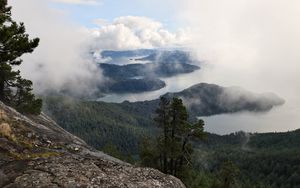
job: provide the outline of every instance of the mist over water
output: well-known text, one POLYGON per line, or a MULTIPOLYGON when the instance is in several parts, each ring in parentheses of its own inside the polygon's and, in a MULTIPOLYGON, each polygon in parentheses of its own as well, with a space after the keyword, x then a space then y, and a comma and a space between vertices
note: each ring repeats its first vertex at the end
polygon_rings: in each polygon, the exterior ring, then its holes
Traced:
POLYGON ((283 106, 276 107, 269 112, 261 113, 241 112, 241 113, 217 115, 209 117, 201 117, 206 123, 205 130, 209 132, 220 134, 227 134, 238 131, 253 132, 279 132, 292 131, 299 128, 299 116, 298 111, 299 113, 300 108, 296 108, 289 105, 288 103, 283 106), (289 121, 282 121, 286 119, 289 119, 289 121))
MULTIPOLYGON (((253 132, 274 132, 291 131, 299 128, 299 123, 300 119, 299 115, 300 107, 296 105, 292 102, 287 101, 283 106, 274 107, 273 109, 267 112, 262 112, 258 113, 252 112, 244 112, 229 114, 225 114, 217 115, 206 117, 199 117, 204 119, 206 123, 205 130, 209 132, 220 134, 227 134, 238 131, 253 132)), ((110 95, 98 100, 109 102, 123 102, 125 99, 132 102, 139 101, 157 99, 161 95, 169 91, 165 88, 158 91, 142 93, 140 94, 126 94, 110 95)), ((175 92, 179 91, 182 89, 169 87, 175 92)), ((173 82, 174 86, 176 82, 173 82)))
POLYGON ((300 128, 300 105, 300 100, 283 93, 279 92, 274 92, 285 99, 285 103, 281 106, 274 107, 271 111, 267 112, 260 113, 244 112, 232 114, 226 114, 218 115, 207 117, 202 117, 206 123, 205 130, 211 132, 220 134, 224 134, 231 133, 236 131, 257 132, 275 132, 292 131, 300 128))
MULTIPOLYGON (((252 112, 244 112, 229 114, 224 114, 205 117, 199 117, 205 120, 206 123, 205 130, 209 132, 220 134, 227 134, 238 131, 255 132, 274 132, 291 131, 299 128, 300 116, 299 117, 300 108, 297 104, 300 102, 298 97, 292 97, 289 92, 277 91, 273 88, 273 90, 264 90, 263 88, 257 93, 268 92, 273 92, 285 99, 289 98, 284 105, 278 106, 267 112, 256 113, 252 112)), ((211 66, 204 66, 203 68, 192 73, 163 79, 166 82, 167 86, 161 90, 136 94, 112 94, 97 100, 108 102, 115 102, 119 103, 127 100, 132 102, 157 99, 160 96, 168 92, 179 92, 191 86, 202 82, 219 84, 226 87, 233 86, 238 86, 223 83, 215 77, 210 77, 206 75, 213 70, 211 66)), ((240 83, 243 88, 250 91, 253 91, 249 84, 250 89, 244 86, 240 83)), ((224 77, 227 75, 224 72, 224 77)))

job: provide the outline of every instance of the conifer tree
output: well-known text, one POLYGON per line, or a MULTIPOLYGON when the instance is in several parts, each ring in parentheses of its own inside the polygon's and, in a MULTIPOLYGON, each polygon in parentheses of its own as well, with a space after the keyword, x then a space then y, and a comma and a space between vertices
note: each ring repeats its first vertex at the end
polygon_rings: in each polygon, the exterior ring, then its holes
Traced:
POLYGON ((231 161, 225 161, 221 166, 220 172, 219 172, 222 185, 221 184, 221 188, 231 188, 235 183, 236 179, 240 172, 239 168, 231 161))
POLYGON ((160 155, 160 166, 161 170, 165 173, 167 173, 168 165, 167 156, 168 158, 169 152, 169 147, 168 147, 170 143, 169 130, 170 132, 170 101, 166 98, 161 96, 159 106, 156 111, 157 117, 156 115, 155 121, 160 128, 163 129, 163 135, 158 138, 158 148, 160 155))
POLYGON ((39 42, 39 38, 29 39, 29 34, 26 34, 25 27, 23 23, 18 23, 11 19, 11 7, 7 5, 7 0, 0 0, 0 101, 15 108, 22 113, 35 114, 39 114, 41 110, 42 102, 40 99, 36 99, 32 92, 32 82, 21 77, 19 70, 15 70, 15 66, 21 65, 22 61, 21 56, 24 54, 33 52, 34 49, 38 46, 39 42))
MULTIPOLYGON (((191 154, 193 150, 192 144, 190 142, 190 138, 203 138, 204 134, 204 121, 200 120, 194 124, 190 124, 188 121, 188 115, 186 107, 183 105, 183 101, 178 98, 174 98, 170 101, 167 97, 161 97, 158 109, 156 111, 156 118, 154 119, 159 128, 161 128, 162 132, 161 136, 158 137, 156 144, 150 144, 152 146, 147 146, 147 144, 143 144, 140 155, 143 165, 152 167, 156 167, 156 164, 159 164, 159 169, 166 173, 171 174, 175 176, 180 176, 186 166, 190 165, 191 154)), ((146 141, 149 145, 149 140, 146 141)))
POLYGON ((182 100, 178 98, 173 98, 171 105, 170 113, 171 115, 171 132, 170 136, 171 138, 170 151, 171 149, 170 156, 170 163, 169 165, 170 173, 177 176, 178 168, 181 168, 180 164, 178 164, 178 160, 182 154, 181 145, 181 143, 185 133, 188 131, 189 125, 187 121, 188 119, 188 114, 186 108, 183 104, 182 100))

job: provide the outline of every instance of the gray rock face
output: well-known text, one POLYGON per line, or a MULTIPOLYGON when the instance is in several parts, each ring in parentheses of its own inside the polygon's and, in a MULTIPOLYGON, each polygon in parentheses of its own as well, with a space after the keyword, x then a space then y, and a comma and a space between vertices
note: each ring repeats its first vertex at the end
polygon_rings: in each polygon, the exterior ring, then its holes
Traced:
POLYGON ((128 165, 122 165, 117 163, 95 158, 89 158, 71 155, 58 157, 54 157, 46 159, 39 159, 26 162, 22 160, 23 164, 15 164, 22 166, 14 173, 18 174, 11 184, 4 186, 8 188, 17 187, 71 187, 69 188, 78 187, 126 187, 131 188, 154 187, 184 187, 180 181, 170 176, 168 176, 156 170, 147 168, 139 168, 128 165))
POLYGON ((141 188, 145 187, 162 188, 177 188, 185 187, 179 179, 162 173, 157 170, 146 168, 135 167, 105 154, 90 147, 85 142, 62 129, 48 117, 44 115, 28 117, 22 115, 0 102, 0 187, 9 188, 23 188, 45 187, 49 188, 64 187, 68 188, 79 187, 116 187, 141 188))

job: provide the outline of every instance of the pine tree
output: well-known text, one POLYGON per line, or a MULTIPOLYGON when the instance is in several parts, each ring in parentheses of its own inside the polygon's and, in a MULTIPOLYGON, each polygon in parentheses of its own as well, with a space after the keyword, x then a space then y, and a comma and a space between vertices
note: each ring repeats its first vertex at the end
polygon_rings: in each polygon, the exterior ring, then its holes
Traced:
POLYGON ((221 166, 220 172, 219 172, 221 180, 222 186, 221 184, 221 188, 228 188, 232 187, 235 183, 236 179, 240 172, 238 167, 231 161, 225 161, 221 166))
POLYGON ((170 109, 171 119, 171 136, 170 134, 171 139, 170 150, 171 148, 170 157, 170 165, 169 163, 170 173, 173 175, 177 175, 178 171, 182 166, 180 164, 178 160, 182 154, 181 142, 182 142, 184 135, 188 130, 189 126, 188 121, 188 114, 186 108, 183 104, 182 100, 178 98, 173 98, 171 105, 171 111, 170 109))
POLYGON ((184 168, 182 167, 189 164, 191 159, 191 155, 193 151, 193 147, 192 146, 189 142, 191 138, 202 139, 204 139, 206 135, 205 136, 204 129, 204 121, 201 119, 199 119, 196 123, 192 124, 188 124, 186 129, 184 133, 185 134, 183 138, 181 150, 181 154, 179 158, 179 168, 184 168))
MULTIPOLYGON (((204 121, 200 120, 194 124, 190 124, 188 121, 188 115, 186 107, 183 105, 183 101, 178 98, 173 98, 172 101, 165 97, 161 97, 158 109, 156 111, 156 118, 154 119, 158 127, 162 129, 162 134, 158 138, 156 144, 152 144, 153 146, 148 146, 148 149, 144 148, 141 149, 140 157, 146 167, 147 166, 155 167, 155 164, 159 164, 159 169, 166 173, 171 174, 175 176, 179 176, 184 170, 184 168, 190 164, 191 154, 193 150, 192 144, 190 142, 190 138, 203 138, 204 134, 204 121)), ((144 143, 143 147, 147 147, 144 143)))
POLYGON ((160 100, 159 107, 156 111, 157 117, 154 119, 158 126, 159 127, 163 129, 163 135, 158 138, 158 148, 160 155, 160 169, 165 173, 167 173, 168 169, 168 160, 167 158, 169 154, 169 147, 170 139, 169 135, 170 125, 170 102, 167 98, 163 97, 161 97, 160 100))
POLYGON ((41 110, 42 102, 40 99, 36 99, 32 92, 32 82, 21 77, 19 70, 14 70, 14 67, 19 65, 22 63, 22 59, 20 58, 23 54, 30 53, 38 46, 39 42, 38 38, 33 39, 29 39, 29 35, 26 34, 25 27, 23 23, 18 23, 12 20, 11 15, 11 8, 7 4, 7 0, 0 0, 0 100, 6 104, 16 108, 19 112, 24 113, 35 114, 39 114, 41 110))

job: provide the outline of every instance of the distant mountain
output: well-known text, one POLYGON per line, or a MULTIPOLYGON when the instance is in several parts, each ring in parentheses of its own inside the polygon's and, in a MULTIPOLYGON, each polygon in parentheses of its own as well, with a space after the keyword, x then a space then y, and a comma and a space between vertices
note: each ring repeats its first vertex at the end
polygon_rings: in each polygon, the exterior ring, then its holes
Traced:
POLYGON ((104 58, 112 58, 108 63, 100 63, 98 67, 102 70, 103 74, 108 80, 99 87, 102 92, 107 93, 134 93, 158 90, 166 86, 165 84, 160 78, 175 76, 182 74, 188 74, 200 69, 195 63, 200 63, 195 60, 192 57, 188 52, 176 50, 165 51, 155 50, 133 50, 131 51, 103 51, 100 55, 104 58), (128 64, 119 63, 120 61, 124 62, 124 57, 126 61, 132 61, 128 64), (148 63, 131 63, 133 62, 144 61, 148 63), (145 56, 140 59, 135 58, 141 56, 145 56))
POLYGON ((167 93, 165 96, 169 98, 176 97, 182 98, 185 104, 188 108, 192 116, 206 116, 224 113, 232 113, 236 112, 243 111, 259 112, 268 111, 274 107, 280 105, 284 104, 284 100, 272 93, 268 93, 258 94, 248 91, 239 87, 223 87, 213 84, 201 83, 195 85, 180 92, 176 93, 167 93))
MULTIPOLYGON (((238 87, 223 87, 213 84, 201 83, 195 85, 180 92, 174 93, 168 93, 162 96, 169 98, 177 97, 181 98, 188 109, 191 119, 201 116, 207 116, 226 113, 232 113, 244 111, 257 112, 262 112, 271 110, 275 106, 284 104, 284 100, 272 93, 256 94, 238 87)), ((154 112, 154 110, 158 105, 159 99, 150 101, 136 102, 130 104, 134 106, 140 106, 146 105, 150 112, 154 112)))

